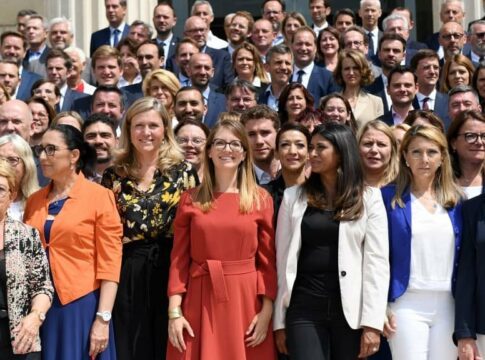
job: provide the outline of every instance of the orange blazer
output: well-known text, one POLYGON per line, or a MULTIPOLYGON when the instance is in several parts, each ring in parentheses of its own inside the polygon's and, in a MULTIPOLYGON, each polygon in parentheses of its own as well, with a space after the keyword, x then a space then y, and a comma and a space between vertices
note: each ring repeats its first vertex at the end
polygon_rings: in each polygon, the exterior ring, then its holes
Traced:
POLYGON ((122 225, 112 191, 87 180, 81 173, 70 191, 68 197, 60 213, 56 216, 52 225, 49 244, 45 240, 44 226, 48 213, 48 201, 47 197, 52 187, 52 183, 38 191, 28 198, 24 215, 24 221, 39 230, 43 245, 49 249, 49 260, 56 291, 61 303, 65 305, 87 294, 100 287, 100 280, 119 281, 122 252, 122 225))

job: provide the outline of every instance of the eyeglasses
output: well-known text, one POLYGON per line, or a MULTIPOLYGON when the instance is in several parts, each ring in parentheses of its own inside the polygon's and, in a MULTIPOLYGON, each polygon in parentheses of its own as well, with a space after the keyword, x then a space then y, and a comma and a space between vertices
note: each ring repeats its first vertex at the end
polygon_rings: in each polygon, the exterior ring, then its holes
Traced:
POLYGON ((485 37, 485 32, 481 32, 472 34, 473 35, 480 39, 484 39, 485 37))
POLYGON ((189 142, 190 141, 193 146, 197 147, 201 147, 206 141, 206 139, 199 137, 195 137, 191 138, 187 137, 176 137, 178 144, 183 145, 187 145, 189 142))
POLYGON ((50 144, 46 145, 47 146, 38 145, 34 147, 34 152, 37 157, 40 157, 43 151, 44 152, 45 152, 47 156, 54 156, 56 152, 56 151, 65 150, 71 150, 67 148, 60 148, 54 145, 50 144))
POLYGON ((365 43, 363 41, 359 41, 355 40, 357 41, 349 41, 345 43, 345 47, 348 48, 352 47, 353 46, 361 46, 365 43))
POLYGON ((451 33, 453 34, 449 34, 441 35, 442 38, 448 41, 455 39, 459 40, 465 35, 462 33, 451 33))
POLYGON ((215 139, 212 143, 212 144, 216 150, 221 151, 225 150, 225 149, 228 144, 231 151, 236 152, 242 152, 244 149, 242 144, 241 141, 237 140, 229 141, 231 142, 226 142, 225 140, 219 139, 215 139))
POLYGON ((481 139, 482 143, 484 143, 485 145, 485 133, 477 133, 468 132, 464 133, 456 134, 459 136, 463 136, 465 140, 468 144, 473 144, 477 142, 479 138, 481 139))
POLYGON ((5 161, 10 165, 13 167, 15 167, 19 164, 21 159, 20 157, 12 156, 5 156, 7 157, 0 156, 0 160, 5 161))

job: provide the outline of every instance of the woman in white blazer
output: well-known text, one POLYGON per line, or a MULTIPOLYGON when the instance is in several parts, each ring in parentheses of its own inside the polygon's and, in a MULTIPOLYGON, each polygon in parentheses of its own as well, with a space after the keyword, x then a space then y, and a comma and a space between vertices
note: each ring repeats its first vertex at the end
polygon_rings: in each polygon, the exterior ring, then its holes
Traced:
POLYGON ((278 292, 274 311, 274 325, 277 347, 280 352, 289 354, 292 360, 308 359, 317 360, 339 359, 343 360, 369 356, 378 351, 381 333, 385 321, 389 275, 387 218, 381 194, 377 189, 365 187, 356 141, 352 131, 346 126, 332 123, 318 126, 313 132, 310 148, 311 175, 303 185, 289 188, 285 191, 277 222, 276 238, 278 281, 278 292))

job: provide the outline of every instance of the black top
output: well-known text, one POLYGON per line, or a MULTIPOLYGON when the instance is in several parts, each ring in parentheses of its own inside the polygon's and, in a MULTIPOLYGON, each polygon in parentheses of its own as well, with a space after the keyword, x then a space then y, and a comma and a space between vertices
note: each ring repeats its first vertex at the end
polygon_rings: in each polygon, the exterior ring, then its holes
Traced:
POLYGON ((270 194, 272 196, 274 208, 273 223, 276 228, 279 209, 281 204, 286 186, 282 175, 279 175, 278 177, 267 184, 261 186, 266 189, 270 194))

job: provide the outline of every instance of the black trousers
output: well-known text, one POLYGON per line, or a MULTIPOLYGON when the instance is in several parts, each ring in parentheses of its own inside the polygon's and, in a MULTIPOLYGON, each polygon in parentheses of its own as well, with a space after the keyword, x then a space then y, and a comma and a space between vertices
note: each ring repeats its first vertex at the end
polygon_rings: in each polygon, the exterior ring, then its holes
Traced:
POLYGON ((287 346, 291 360, 356 360, 360 350, 361 330, 353 330, 348 324, 343 313, 340 296, 333 296, 320 299, 320 305, 313 302, 308 306, 293 310, 291 304, 287 311, 286 322, 286 326, 287 346), (315 306, 318 305, 318 312, 315 306))

